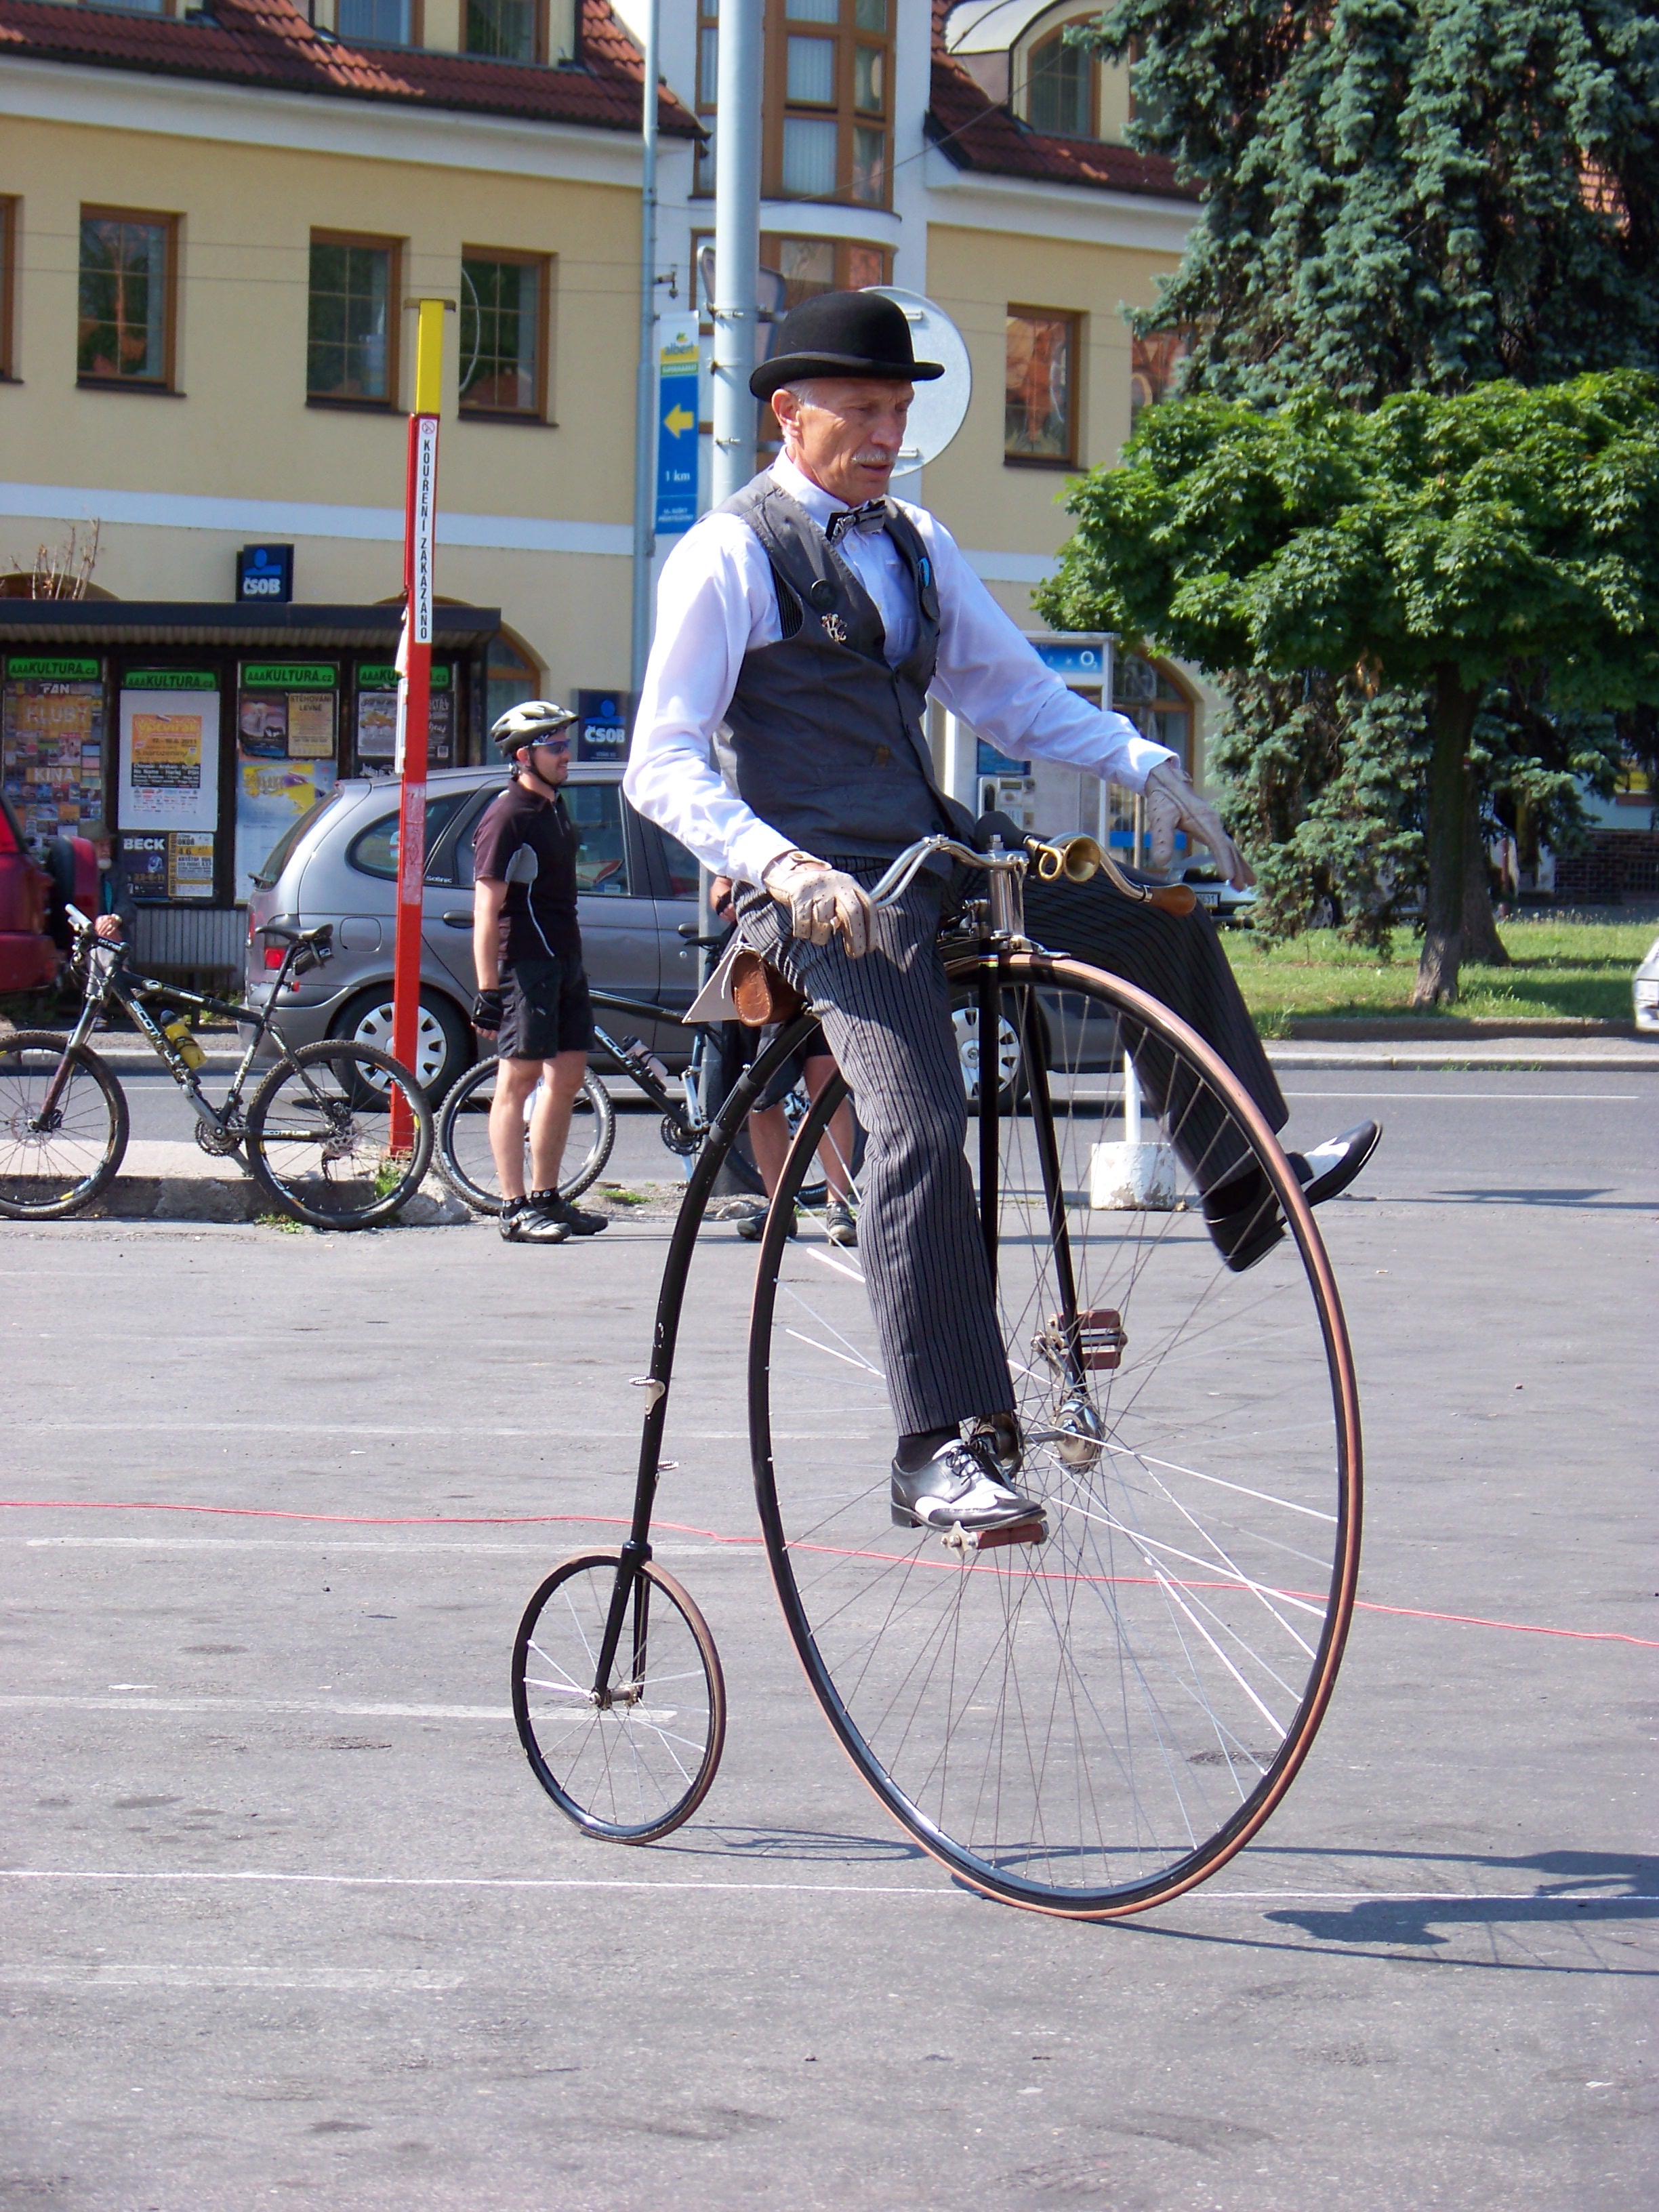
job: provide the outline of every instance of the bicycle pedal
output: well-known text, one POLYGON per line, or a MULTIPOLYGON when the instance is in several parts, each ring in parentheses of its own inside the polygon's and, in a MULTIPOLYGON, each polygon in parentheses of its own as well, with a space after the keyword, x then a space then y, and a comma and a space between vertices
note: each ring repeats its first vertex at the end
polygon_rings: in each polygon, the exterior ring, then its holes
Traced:
MULTIPOLYGON (((957 1524, 939 1532, 943 1546, 965 1558, 970 1553, 1019 1544, 1038 1545, 1047 1540, 1048 1532, 1046 1516, 1039 1512, 1021 1522, 980 1530, 969 1530, 957 1524)), ((899 1509, 894 1508, 894 1518, 899 1519, 899 1509)))
MULTIPOLYGON (((1082 1311, 1076 1316, 1076 1344, 1079 1365, 1086 1371, 1115 1370, 1119 1367, 1128 1340, 1119 1310, 1103 1307, 1082 1311)), ((1050 1316, 1047 1327, 1037 1337, 1035 1347, 1059 1373, 1066 1366, 1067 1328, 1064 1316, 1050 1316)))

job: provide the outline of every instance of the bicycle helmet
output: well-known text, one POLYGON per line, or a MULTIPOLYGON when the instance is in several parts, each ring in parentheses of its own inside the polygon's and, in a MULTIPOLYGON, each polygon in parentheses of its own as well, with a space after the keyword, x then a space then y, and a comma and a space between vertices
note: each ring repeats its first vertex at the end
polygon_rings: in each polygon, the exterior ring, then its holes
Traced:
POLYGON ((506 761, 514 762, 519 750, 557 734, 579 719, 573 710, 545 700, 532 700, 514 705, 495 720, 490 730, 490 738, 506 761))

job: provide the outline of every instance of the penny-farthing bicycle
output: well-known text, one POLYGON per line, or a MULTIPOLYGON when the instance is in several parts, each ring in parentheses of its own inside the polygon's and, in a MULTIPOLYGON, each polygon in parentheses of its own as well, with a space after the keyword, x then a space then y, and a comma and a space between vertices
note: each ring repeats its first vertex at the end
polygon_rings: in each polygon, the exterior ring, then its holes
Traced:
MULTIPOLYGON (((935 851, 987 874, 948 974, 975 994, 978 1035, 1017 1040, 1014 1073, 981 1085, 967 1142, 1026 1446, 1019 1487, 1044 1502, 1040 1541, 894 1527, 889 1508, 891 1419, 859 1255, 785 1229, 843 1091, 832 1084, 799 1127, 760 1249, 750 1329, 747 1388, 754 1478, 768 1557, 789 1631, 821 1707, 864 1778, 911 1837, 971 1886, 1010 1903, 1080 1918, 1110 1919, 1174 1897, 1217 1870, 1262 1827, 1305 1757, 1331 1695, 1354 1598, 1360 1534, 1360 1425, 1352 1358, 1330 1263, 1296 1177, 1257 1109, 1208 1046, 1145 993, 1025 939, 1021 889, 1028 856, 927 840, 896 861, 872 896, 894 898, 935 851), (1206 1231, 1200 1194, 1255 1161, 1287 1234, 1249 1273, 1230 1273, 1206 1231)), ((708 1791, 724 1742, 725 1697, 714 1642, 691 1598, 651 1561, 650 1532, 683 1294, 706 1200, 754 1096, 811 1029, 810 1012, 789 1026, 728 1099, 684 1195, 659 1294, 632 1527, 623 1547, 567 1559, 534 1595, 513 1656, 514 1709, 533 1771, 562 1810, 590 1835, 643 1844, 684 1822, 708 1791)), ((1030 850, 1045 876, 1110 865, 1086 840, 1030 850)), ((1149 892, 1112 873, 1125 894, 1175 907, 1181 895, 1149 892)))

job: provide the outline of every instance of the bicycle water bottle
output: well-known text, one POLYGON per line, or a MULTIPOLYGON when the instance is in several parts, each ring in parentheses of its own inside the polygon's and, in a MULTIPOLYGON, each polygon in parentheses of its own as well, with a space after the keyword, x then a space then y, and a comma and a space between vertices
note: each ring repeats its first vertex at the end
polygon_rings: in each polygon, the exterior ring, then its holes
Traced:
POLYGON ((163 1031, 189 1070, 195 1073, 204 1065, 206 1054, 190 1029, 188 1015, 177 1012, 163 1026, 163 1031))
POLYGON ((668 1069, 659 1057, 647 1049, 636 1036, 623 1040, 620 1048, 621 1057, 638 1073, 647 1075, 660 1085, 665 1085, 669 1079, 668 1069))

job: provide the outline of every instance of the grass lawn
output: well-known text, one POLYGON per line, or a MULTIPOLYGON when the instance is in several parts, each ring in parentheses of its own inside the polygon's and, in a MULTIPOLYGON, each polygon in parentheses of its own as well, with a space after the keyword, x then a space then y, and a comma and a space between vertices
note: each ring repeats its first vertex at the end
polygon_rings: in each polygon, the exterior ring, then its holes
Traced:
MULTIPOLYGON (((1551 920, 1502 923, 1499 933, 1515 964, 1505 969, 1464 963, 1455 1016, 1469 1018, 1631 1019, 1632 973, 1656 935, 1653 922, 1605 923, 1551 920)), ((1407 1012, 1417 957, 1416 940, 1404 930, 1396 933, 1395 957, 1384 964, 1373 954, 1341 943, 1332 931, 1311 931, 1275 950, 1258 944, 1247 928, 1223 932, 1223 940, 1249 1009, 1264 1036, 1283 1035, 1295 1018, 1381 1017, 1407 1012)))

